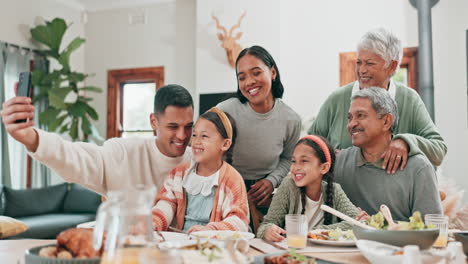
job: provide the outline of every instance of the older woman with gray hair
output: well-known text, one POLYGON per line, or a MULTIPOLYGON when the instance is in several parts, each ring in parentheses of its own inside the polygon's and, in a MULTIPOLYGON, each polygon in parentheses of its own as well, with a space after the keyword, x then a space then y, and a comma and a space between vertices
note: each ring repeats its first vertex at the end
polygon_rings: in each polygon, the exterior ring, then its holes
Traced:
POLYGON ((424 154, 416 154, 408 157, 405 171, 397 170, 391 178, 382 167, 383 160, 382 155, 388 148, 392 141, 392 131, 399 128, 398 112, 396 103, 390 94, 380 87, 371 87, 366 89, 362 89, 353 94, 348 114, 348 122, 347 129, 351 137, 352 147, 342 150, 336 159, 334 171, 335 181, 339 183, 352 203, 371 215, 377 213, 382 204, 387 205, 392 213, 394 219, 406 221, 415 211, 419 211, 422 215, 429 214, 442 214, 442 209, 436 182, 435 169, 424 154))
POLYGON ((392 174, 399 168, 403 170, 407 163, 408 157, 423 152, 434 166, 440 165, 447 151, 447 147, 442 137, 430 117, 421 99, 415 90, 409 88, 402 84, 391 80, 399 66, 402 52, 400 40, 388 30, 383 28, 377 28, 364 34, 357 46, 357 56, 355 73, 357 80, 342 87, 332 93, 323 104, 316 119, 308 131, 309 134, 320 135, 327 138, 336 149, 343 149, 351 146, 351 139, 346 129, 348 121, 346 117, 350 106, 352 94, 360 90, 374 86, 387 90, 390 95, 396 102, 400 121, 393 130, 393 136, 391 142, 381 156, 383 160, 382 167, 392 174))

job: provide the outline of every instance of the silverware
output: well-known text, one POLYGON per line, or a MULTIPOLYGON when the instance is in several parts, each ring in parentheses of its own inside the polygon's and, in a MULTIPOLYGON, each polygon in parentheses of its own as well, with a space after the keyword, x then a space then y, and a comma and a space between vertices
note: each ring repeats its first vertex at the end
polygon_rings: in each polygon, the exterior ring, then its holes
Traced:
POLYGON ((390 211, 388 207, 384 204, 383 203, 380 207, 380 210, 379 210, 387 221, 389 225, 388 228, 388 230, 398 230, 399 226, 394 222, 390 211))
POLYGON ((157 235, 161 237, 162 241, 160 242, 165 242, 166 241, 163 235, 160 231, 156 231, 157 234, 159 234, 157 235))
POLYGON ((366 229, 375 230, 376 228, 369 226, 354 219, 332 208, 328 206, 323 204, 320 207, 322 210, 330 213, 352 224, 360 227, 366 229))
POLYGON ((169 226, 168 229, 170 231, 180 233, 185 233, 183 230, 169 226))

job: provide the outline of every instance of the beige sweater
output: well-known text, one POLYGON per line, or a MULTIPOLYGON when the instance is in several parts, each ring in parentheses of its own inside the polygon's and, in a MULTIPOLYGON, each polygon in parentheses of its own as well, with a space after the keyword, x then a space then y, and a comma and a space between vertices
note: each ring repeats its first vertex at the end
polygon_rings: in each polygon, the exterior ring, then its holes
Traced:
POLYGON ((65 180, 83 185, 101 194, 105 194, 109 191, 123 190, 137 184, 156 185, 158 190, 162 188, 164 180, 169 174, 170 170, 182 163, 189 162, 191 157, 191 149, 187 148, 184 156, 173 158, 163 155, 156 146, 155 137, 147 138, 115 138, 107 140, 102 146, 90 143, 66 141, 56 134, 37 129, 39 137, 39 145, 35 153, 28 152, 35 159, 52 169, 65 180))

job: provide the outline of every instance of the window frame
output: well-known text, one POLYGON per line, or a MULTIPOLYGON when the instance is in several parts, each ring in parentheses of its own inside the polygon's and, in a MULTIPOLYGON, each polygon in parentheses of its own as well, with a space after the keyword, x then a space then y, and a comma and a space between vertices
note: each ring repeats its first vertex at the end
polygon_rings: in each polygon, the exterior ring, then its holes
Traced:
POLYGON ((163 86, 164 86, 164 69, 163 65, 158 67, 153 67, 137 68, 125 69, 109 70, 108 73, 107 115, 107 138, 117 137, 121 137, 122 131, 123 111, 122 107, 123 103, 123 85, 127 83, 143 83, 154 82, 156 85, 156 90, 163 86))

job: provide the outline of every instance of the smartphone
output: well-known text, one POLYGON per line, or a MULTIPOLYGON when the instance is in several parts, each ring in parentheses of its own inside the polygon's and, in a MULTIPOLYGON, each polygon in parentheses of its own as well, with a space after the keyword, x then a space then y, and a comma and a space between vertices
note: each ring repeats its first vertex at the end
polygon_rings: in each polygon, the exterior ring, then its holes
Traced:
MULTIPOLYGON (((32 96, 31 91, 32 93, 31 84, 31 72, 21 72, 19 76, 19 83, 18 85, 17 96, 21 96, 30 97, 32 96)), ((16 120, 15 123, 20 123, 28 121, 25 119, 18 119, 20 120, 16 120)))

